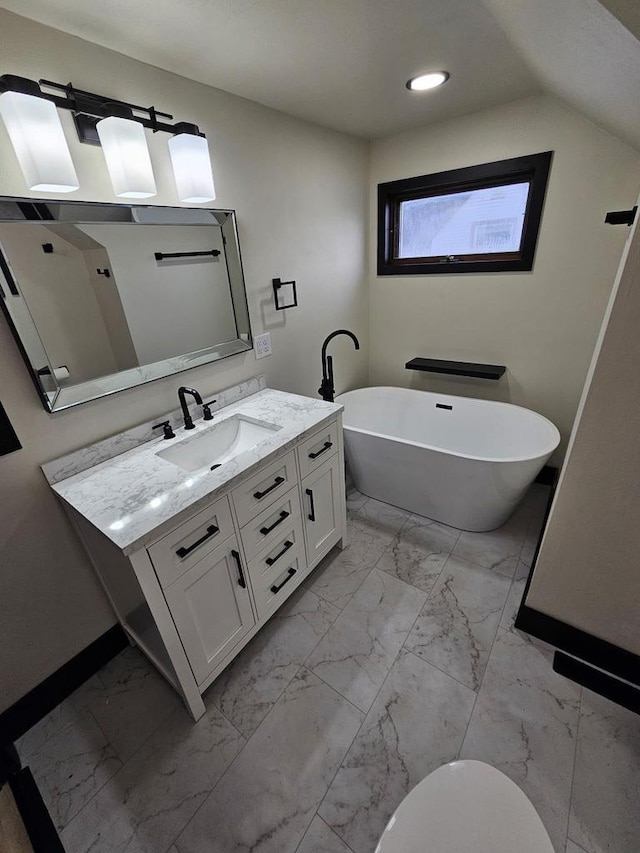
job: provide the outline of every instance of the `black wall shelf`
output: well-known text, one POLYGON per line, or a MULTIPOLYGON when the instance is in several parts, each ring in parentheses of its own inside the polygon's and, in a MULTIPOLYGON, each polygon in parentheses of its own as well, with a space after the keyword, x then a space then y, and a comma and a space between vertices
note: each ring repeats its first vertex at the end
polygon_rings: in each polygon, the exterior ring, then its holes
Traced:
POLYGON ((501 365, 481 364, 416 357, 405 364, 406 369, 485 379, 498 380, 506 372, 506 367, 501 365))

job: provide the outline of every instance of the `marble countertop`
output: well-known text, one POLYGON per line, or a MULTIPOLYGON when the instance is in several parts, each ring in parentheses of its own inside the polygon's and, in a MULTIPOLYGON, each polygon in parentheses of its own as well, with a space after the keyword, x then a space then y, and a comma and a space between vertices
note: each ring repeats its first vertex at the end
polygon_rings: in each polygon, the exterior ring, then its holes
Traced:
POLYGON ((240 414, 281 427, 255 447, 240 454, 213 471, 207 469, 189 473, 156 455, 159 451, 174 444, 160 437, 51 485, 58 495, 128 555, 151 543, 192 514, 198 511, 219 494, 225 492, 254 471, 264 460, 284 454, 300 440, 318 429, 344 409, 341 405, 270 389, 265 389, 217 411, 212 422, 197 420, 195 429, 185 432, 183 428, 176 430, 176 442, 196 435, 235 415, 240 414), (178 517, 188 509, 183 519, 178 517))

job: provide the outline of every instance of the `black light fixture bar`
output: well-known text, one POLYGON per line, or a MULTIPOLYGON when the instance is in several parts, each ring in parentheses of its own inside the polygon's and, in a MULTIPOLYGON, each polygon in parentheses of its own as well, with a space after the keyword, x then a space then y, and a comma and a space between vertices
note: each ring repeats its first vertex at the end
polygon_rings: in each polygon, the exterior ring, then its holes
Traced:
POLYGON ((43 79, 39 79, 39 85, 65 92, 65 97, 51 95, 43 93, 47 98, 54 101, 58 107, 82 111, 88 106, 101 109, 107 104, 116 104, 127 107, 132 110, 147 113, 151 121, 158 116, 169 119, 173 119, 173 115, 158 111, 153 106, 145 107, 75 88, 72 83, 66 85, 43 79), (91 104, 85 104, 88 100, 91 104))
POLYGON ((182 133, 203 136, 196 124, 185 122, 169 123, 158 118, 173 120, 173 115, 157 110, 154 106, 146 107, 103 95, 76 88, 72 83, 62 84, 42 78, 37 82, 20 76, 7 74, 0 76, 0 91, 14 91, 41 97, 54 103, 58 108, 73 111, 80 137, 82 142, 97 143, 97 134, 90 131, 91 126, 95 127, 97 121, 110 115, 114 106, 145 114, 131 116, 138 122, 155 133, 160 131, 172 134, 182 133), (40 87, 56 90, 65 94, 59 95, 44 91, 40 87), (90 138, 83 138, 83 132, 86 127, 90 138))

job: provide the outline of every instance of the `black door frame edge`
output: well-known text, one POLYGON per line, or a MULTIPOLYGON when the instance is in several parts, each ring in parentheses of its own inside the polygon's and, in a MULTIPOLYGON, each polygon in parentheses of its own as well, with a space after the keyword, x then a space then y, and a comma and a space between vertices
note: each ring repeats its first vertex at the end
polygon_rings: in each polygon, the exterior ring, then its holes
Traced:
POLYGON ((556 651, 554 655, 553 666, 554 671, 625 708, 636 714, 640 714, 640 689, 635 687, 560 651, 556 651))
POLYGON ((640 686, 640 656, 574 627, 523 604, 519 609, 515 622, 515 627, 532 635, 563 651, 629 682, 640 686))

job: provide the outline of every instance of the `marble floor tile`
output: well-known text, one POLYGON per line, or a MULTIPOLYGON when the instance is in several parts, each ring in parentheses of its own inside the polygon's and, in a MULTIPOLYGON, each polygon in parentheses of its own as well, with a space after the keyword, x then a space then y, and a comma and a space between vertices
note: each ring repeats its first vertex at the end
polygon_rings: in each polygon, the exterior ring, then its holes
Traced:
POLYGON ((307 660, 307 667, 363 711, 368 711, 426 599, 426 594, 383 572, 374 569, 307 660))
POLYGON ((565 848, 572 776, 579 710, 580 688, 552 671, 551 652, 524 640, 516 633, 499 629, 460 754, 461 758, 483 760, 501 770, 522 788, 537 810, 558 853, 565 848))
POLYGON ((353 510, 361 508, 369 499, 366 495, 362 494, 355 486, 352 482, 347 482, 346 499, 348 509, 353 510))
POLYGON ((500 622, 500 628, 505 630, 514 632, 522 639, 526 642, 536 644, 541 648, 550 651, 554 650, 552 646, 540 639, 519 629, 515 629, 515 621, 520 605, 522 601, 526 584, 526 577, 513 580, 500 622))
POLYGON ((90 699, 88 707, 115 750, 121 761, 125 762, 172 712, 176 707, 182 704, 177 693, 139 650, 130 646, 100 670, 99 677, 104 686, 104 690, 90 699))
POLYGON ((121 761, 86 706, 87 691, 81 689, 82 697, 75 695, 66 700, 26 733, 16 744, 23 765, 30 767, 54 823, 59 831, 65 827, 116 772, 121 766, 121 761))
POLYGON ((206 693, 206 701, 215 703, 238 730, 247 737, 253 733, 340 612, 338 608, 322 599, 311 591, 301 588, 289 598, 273 617, 218 678, 206 693))
POLYGON ((195 724, 183 708, 178 707, 112 779, 64 830, 62 840, 67 853, 164 853, 206 798, 246 742, 216 708, 209 708, 205 716, 195 724))
POLYGON ((569 830, 569 836, 588 853, 638 853, 640 849, 640 716, 587 690, 583 691, 569 830))
POLYGON ((349 509, 347 513, 348 523, 358 528, 362 531, 383 539, 389 542, 402 527, 412 514, 407 511, 371 498, 360 507, 355 509, 349 509))
POLYGON ((526 564, 522 559, 522 551, 516 566, 515 572, 513 578, 514 581, 521 580, 525 580, 529 577, 531 566, 526 564))
POLYGON ((372 853, 388 820, 405 795, 429 773, 444 763, 456 758, 462 742, 476 696, 474 692, 410 653, 403 652, 393 666, 360 731, 349 751, 319 810, 319 814, 344 840, 355 853, 372 853))
POLYGON ((417 515, 412 515, 393 539, 378 562, 376 567, 426 592, 431 591, 459 536, 459 531, 417 515))
POLYGON ((357 709, 306 669, 302 669, 289 685, 226 774, 175 842, 180 853, 293 853, 300 842, 362 722, 363 716, 357 709))
POLYGON ((327 825, 317 814, 313 819, 310 826, 297 849, 297 853, 352 853, 345 843, 327 825))
POLYGON ((447 563, 405 643, 406 648, 475 691, 479 688, 509 591, 511 581, 502 575, 452 556, 447 563))
POLYGON ((514 622, 523 597, 526 584, 526 578, 522 578, 513 580, 502 615, 500 623, 500 627, 507 631, 511 631, 515 630, 514 622))
POLYGON ((506 526, 497 530, 479 533, 466 531, 462 532, 453 550, 453 555, 460 558, 513 578, 516 570, 525 535, 524 531, 514 532, 506 526))
POLYGON ((568 838, 566 848, 566 853, 587 853, 584 849, 580 847, 576 844, 570 839, 568 838))
POLYGON ((342 609, 347 605, 353 595, 376 564, 387 546, 387 539, 379 536, 356 525, 349 524, 349 545, 342 551, 335 548, 325 557, 304 582, 305 586, 324 599, 342 609))
POLYGON ((527 534, 520 555, 518 565, 516 571, 516 575, 521 574, 528 573, 531 568, 537 547, 539 535, 538 530, 533 534, 527 534))

